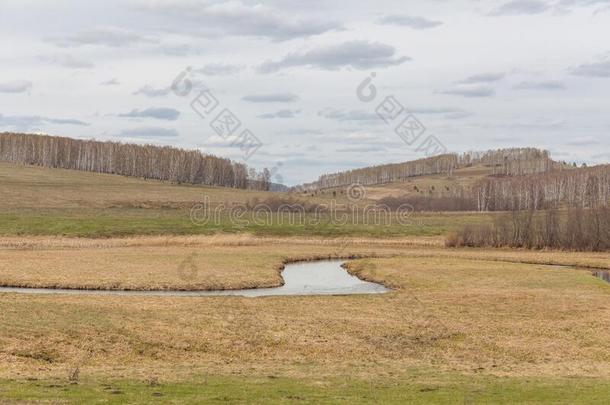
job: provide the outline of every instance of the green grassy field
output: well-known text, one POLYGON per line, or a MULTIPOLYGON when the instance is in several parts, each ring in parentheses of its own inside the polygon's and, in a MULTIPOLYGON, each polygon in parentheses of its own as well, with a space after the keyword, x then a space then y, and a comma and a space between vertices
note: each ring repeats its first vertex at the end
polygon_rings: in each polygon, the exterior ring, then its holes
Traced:
POLYGON ((340 225, 327 216, 318 217, 308 213, 301 222, 291 224, 287 214, 281 219, 277 213, 269 223, 257 223, 249 213, 244 219, 247 223, 243 225, 235 225, 227 215, 223 217, 216 223, 212 222, 202 225, 191 221, 188 210, 130 209, 64 209, 25 209, 0 212, 0 235, 45 235, 50 236, 54 235, 97 238, 102 237, 120 237, 138 235, 206 235, 216 233, 249 233, 262 236, 368 236, 372 237, 409 236, 436 236, 443 235, 466 224, 488 223, 490 216, 471 214, 413 214, 408 225, 401 225, 395 222, 388 225, 379 224, 351 223, 340 225))
POLYGON ((237 377, 201 376, 190 381, 176 382, 163 382, 128 379, 87 379, 73 383, 55 379, 20 381, 0 381, 0 396, 8 402, 36 401, 52 402, 60 398, 73 403, 103 403, 112 404, 135 403, 255 403, 259 404, 292 403, 315 404, 323 403, 352 404, 381 403, 395 404, 414 403, 441 404, 527 404, 542 403, 565 404, 607 404, 610 384, 608 380, 592 378, 566 378, 550 379, 478 376, 466 376, 455 373, 440 373, 428 370, 411 370, 403 376, 369 380, 345 379, 301 379, 270 376, 252 377, 237 377))

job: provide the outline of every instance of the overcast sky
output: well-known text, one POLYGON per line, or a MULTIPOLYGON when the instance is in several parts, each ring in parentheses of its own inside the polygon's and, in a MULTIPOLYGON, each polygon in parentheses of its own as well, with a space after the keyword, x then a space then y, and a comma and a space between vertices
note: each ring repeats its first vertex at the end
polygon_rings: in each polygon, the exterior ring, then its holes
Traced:
POLYGON ((231 158, 259 168, 275 167, 275 180, 293 184, 311 180, 326 172, 419 158, 428 153, 418 145, 432 135, 450 152, 519 146, 547 147, 558 160, 595 163, 610 162, 610 0, 544 0, 482 1, 473 0, 363 1, 278 0, 274 1, 109 0, 67 1, 0 0, 0 131, 40 132, 73 137, 180 146, 231 158), (262 143, 258 150, 240 147, 228 133, 217 134, 210 124, 225 107, 241 122, 234 134, 247 130, 262 143), (393 131, 410 112, 427 130, 411 146, 393 131), (205 89, 218 101, 216 109, 201 117, 190 105, 205 89), (382 120, 376 113, 378 105, 392 95, 405 112, 382 120), (171 85, 187 67, 192 89, 177 86, 174 92, 171 85), (368 81, 357 97, 359 85, 370 76, 377 96, 370 102, 368 81))

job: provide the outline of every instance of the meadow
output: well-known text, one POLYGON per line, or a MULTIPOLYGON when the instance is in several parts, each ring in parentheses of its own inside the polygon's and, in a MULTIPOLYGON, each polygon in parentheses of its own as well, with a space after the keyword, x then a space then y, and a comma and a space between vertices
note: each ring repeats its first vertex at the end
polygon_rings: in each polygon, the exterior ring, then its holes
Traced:
MULTIPOLYGON (((244 205, 252 201, 263 201, 278 194, 260 191, 240 190, 216 187, 168 184, 163 182, 112 175, 0 163, 0 235, 57 235, 86 238, 123 237, 141 235, 183 235, 225 233, 248 233, 265 236, 326 236, 330 237, 361 236, 377 237, 434 236, 443 235, 465 224, 479 224, 489 222, 490 215, 467 213, 447 213, 443 214, 415 213, 410 217, 410 226, 402 226, 394 222, 379 223, 347 220, 340 225, 329 216, 314 217, 313 213, 306 213, 303 220, 293 223, 276 212, 271 221, 256 221, 250 212, 245 213, 244 222, 238 226, 229 216, 228 210, 223 210, 217 220, 202 224, 192 220, 190 214, 191 209, 204 201, 209 201, 211 211, 220 205, 230 207, 235 204, 244 205)), ((344 194, 328 191, 324 193, 298 195, 297 202, 304 204, 334 204, 346 206, 350 203, 344 194)), ((371 191, 371 200, 363 200, 361 204, 374 203, 379 196, 378 191, 371 191)))
MULTIPOLYGON (((362 225, 336 233, 325 230, 304 231, 288 225, 261 232, 250 229, 191 231, 187 206, 198 201, 202 187, 172 185, 113 176, 4 165, 0 166, 1 218, 13 215, 14 221, 0 221, 0 284, 16 286, 154 290, 236 289, 280 285, 282 264, 296 260, 346 258, 348 271, 363 279, 384 284, 393 291, 380 295, 265 297, 185 297, 0 294, 0 400, 10 403, 62 402, 155 403, 247 402, 252 403, 507 403, 607 403, 610 390, 610 284, 590 275, 593 268, 610 268, 609 254, 511 249, 445 248, 443 236, 460 223, 490 220, 475 214, 421 214, 432 224, 392 233, 382 226, 362 225), (162 212, 184 225, 164 228, 162 212)), ((215 202, 268 196, 264 193, 207 188, 215 202)), ((320 202, 332 196, 312 196, 320 202)))

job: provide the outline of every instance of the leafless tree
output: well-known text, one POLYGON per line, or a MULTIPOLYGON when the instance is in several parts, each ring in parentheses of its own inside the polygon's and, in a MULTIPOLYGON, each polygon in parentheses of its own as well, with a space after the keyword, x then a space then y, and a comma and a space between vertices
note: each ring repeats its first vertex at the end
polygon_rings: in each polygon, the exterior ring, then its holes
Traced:
POLYGON ((260 174, 241 163, 237 163, 227 159, 205 154, 195 150, 187 150, 165 146, 126 144, 118 142, 101 142, 93 140, 80 140, 64 137, 11 133, 1 133, 0 138, 0 160, 44 167, 72 169, 103 173, 109 173, 182 183, 212 185, 239 188, 247 188, 252 185, 251 180, 255 180, 256 188, 268 190, 269 180, 261 181, 261 176, 268 176, 269 171, 264 171, 260 174))

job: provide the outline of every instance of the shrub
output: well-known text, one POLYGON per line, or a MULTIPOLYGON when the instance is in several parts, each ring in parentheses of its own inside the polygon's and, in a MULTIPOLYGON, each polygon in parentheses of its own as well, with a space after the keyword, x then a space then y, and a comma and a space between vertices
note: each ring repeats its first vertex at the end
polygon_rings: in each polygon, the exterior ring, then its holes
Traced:
POLYGON ((604 207, 590 209, 583 209, 579 208, 563 211, 563 219, 560 210, 549 210, 545 212, 525 211, 516 211, 497 217, 492 225, 466 226, 446 238, 446 247, 506 247, 536 249, 561 249, 579 251, 610 251, 610 208, 604 207))

